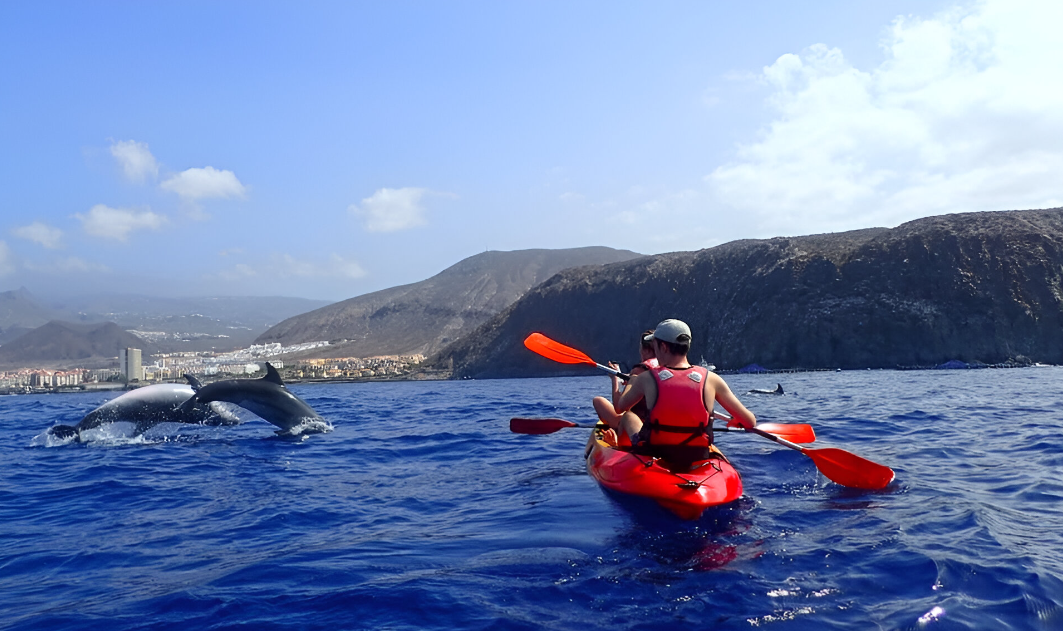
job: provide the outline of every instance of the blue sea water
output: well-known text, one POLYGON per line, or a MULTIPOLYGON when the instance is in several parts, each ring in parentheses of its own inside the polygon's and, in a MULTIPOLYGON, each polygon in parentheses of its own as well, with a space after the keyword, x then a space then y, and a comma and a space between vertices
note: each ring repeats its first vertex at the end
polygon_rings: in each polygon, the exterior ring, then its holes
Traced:
POLYGON ((590 397, 607 392, 606 378, 297 385, 290 387, 335 426, 333 432, 285 440, 261 419, 221 428, 163 425, 134 440, 115 428, 87 444, 52 445, 40 435, 54 423, 72 423, 114 394, 0 396, 0 629, 786 629, 1062 629, 1063 615, 1063 367, 966 371, 858 371, 726 377, 734 390, 763 419, 812 423, 820 446, 839 447, 894 468, 898 478, 883 492, 854 491, 826 481, 808 457, 749 434, 721 434, 717 440, 744 477, 745 496, 733 505, 685 523, 651 504, 606 495, 586 473, 582 457, 588 430, 570 429, 542 437, 510 434, 508 418, 547 416, 590 422, 590 397), (772 388, 782 381, 786 396, 743 395, 750 388, 772 388))

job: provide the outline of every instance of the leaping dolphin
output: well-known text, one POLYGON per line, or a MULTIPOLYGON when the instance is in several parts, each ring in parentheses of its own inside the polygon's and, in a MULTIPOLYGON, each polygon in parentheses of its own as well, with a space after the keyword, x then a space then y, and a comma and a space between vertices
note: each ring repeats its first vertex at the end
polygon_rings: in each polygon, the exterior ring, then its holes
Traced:
POLYGON ((200 384, 193 378, 190 384, 159 384, 143 387, 123 394, 105 403, 82 418, 76 426, 56 425, 49 429, 50 434, 60 439, 73 438, 80 440, 80 433, 108 423, 122 421, 135 423, 134 435, 138 435, 158 424, 166 422, 176 422, 209 425, 230 425, 240 423, 237 417, 220 406, 196 405, 182 410, 181 406, 194 396, 194 387, 200 384))
POLYGON ((193 375, 185 374, 188 384, 160 384, 148 386, 126 393, 102 405, 85 416, 76 426, 57 425, 47 430, 51 435, 64 439, 73 437, 79 441, 81 432, 108 423, 123 421, 135 423, 134 435, 139 435, 159 423, 174 422, 216 426, 239 424, 239 418, 214 402, 226 402, 240 406, 279 427, 278 434, 293 433, 293 429, 303 426, 306 431, 328 431, 332 427, 303 401, 287 390, 275 368, 267 362, 267 375, 260 379, 240 379, 220 381, 204 386, 193 375))
POLYGON ((784 393, 783 388, 781 384, 777 384, 777 388, 775 390, 759 389, 753 389, 748 391, 749 394, 764 394, 783 395, 784 393))
POLYGON ((260 379, 243 379, 219 381, 200 387, 193 383, 196 394, 181 405, 179 411, 183 413, 193 410, 198 406, 218 401, 232 403, 253 413, 265 420, 279 427, 278 434, 291 434, 295 428, 301 426, 308 431, 326 431, 330 428, 329 424, 306 403, 288 390, 277 371, 269 362, 265 364, 268 373, 260 379))

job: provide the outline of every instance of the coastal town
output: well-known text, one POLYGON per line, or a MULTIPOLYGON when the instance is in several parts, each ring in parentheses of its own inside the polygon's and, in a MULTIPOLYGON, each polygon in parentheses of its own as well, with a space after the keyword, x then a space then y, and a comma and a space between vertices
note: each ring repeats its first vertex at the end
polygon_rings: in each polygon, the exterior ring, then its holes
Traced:
POLYGON ((69 368, 65 369, 25 368, 0 372, 0 394, 20 394, 122 389, 155 383, 183 381, 186 373, 195 375, 205 381, 218 379, 253 376, 263 370, 266 361, 276 367, 286 382, 400 380, 423 378, 420 367, 425 355, 395 355, 368 357, 284 359, 294 355, 313 355, 315 350, 324 354, 330 343, 324 341, 287 346, 277 343, 258 345, 225 353, 205 352, 179 352, 154 355, 150 363, 145 362, 140 348, 124 348, 114 360, 114 366, 103 368, 69 368))

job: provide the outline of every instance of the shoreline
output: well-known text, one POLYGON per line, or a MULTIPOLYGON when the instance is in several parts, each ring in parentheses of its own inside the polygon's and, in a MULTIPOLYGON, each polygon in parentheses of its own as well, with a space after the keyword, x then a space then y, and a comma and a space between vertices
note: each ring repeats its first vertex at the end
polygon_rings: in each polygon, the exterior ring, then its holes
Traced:
MULTIPOLYGON (((353 383, 389 383, 419 381, 460 381, 506 379, 593 377, 596 373, 578 374, 558 374, 522 377, 486 377, 478 379, 455 379, 443 371, 431 371, 432 374, 425 372, 384 377, 295 378, 285 380, 285 385, 296 384, 303 385, 353 383)), ((766 369, 762 371, 741 372, 737 370, 716 370, 717 374, 732 376, 737 375, 791 374, 821 372, 910 371, 949 371, 1032 368, 1054 367, 1054 364, 1005 362, 1000 364, 991 364, 969 365, 965 367, 917 366, 902 366, 890 368, 838 369, 827 368, 809 369, 766 369)), ((0 390, 0 396, 55 394, 75 394, 91 392, 129 391, 152 385, 166 383, 185 383, 180 380, 164 380, 132 385, 118 383, 114 384, 82 384, 82 386, 66 386, 45 388, 35 387, 23 387, 0 390)), ((224 379, 203 380, 204 384, 224 379)), ((252 380, 257 377, 245 377, 252 380)))

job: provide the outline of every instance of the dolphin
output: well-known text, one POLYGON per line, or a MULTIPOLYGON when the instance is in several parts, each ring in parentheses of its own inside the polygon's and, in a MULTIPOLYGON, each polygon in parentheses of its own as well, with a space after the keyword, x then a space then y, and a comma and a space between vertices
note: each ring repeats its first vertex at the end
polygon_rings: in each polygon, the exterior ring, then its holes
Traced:
POLYGON ((156 384, 129 391, 105 403, 82 418, 76 426, 58 425, 51 427, 47 432, 58 438, 75 438, 80 440, 80 433, 108 423, 122 421, 135 423, 135 435, 139 435, 159 423, 170 422, 210 425, 230 425, 240 423, 238 418, 220 406, 194 405, 182 408, 183 404, 194 396, 194 389, 200 383, 192 377, 189 384, 156 384))
POLYGON ((781 384, 777 384, 777 388, 775 390, 757 389, 753 389, 748 391, 749 394, 764 394, 783 395, 784 393, 783 388, 781 384))
POLYGON ((198 406, 220 401, 234 404, 251 412, 280 428, 276 434, 294 434, 293 429, 302 426, 309 431, 329 431, 330 425, 305 402, 290 392, 285 386, 277 370, 266 362, 267 375, 259 379, 241 379, 220 381, 198 387, 194 386, 195 394, 181 405, 179 411, 183 413, 192 411, 198 406))

